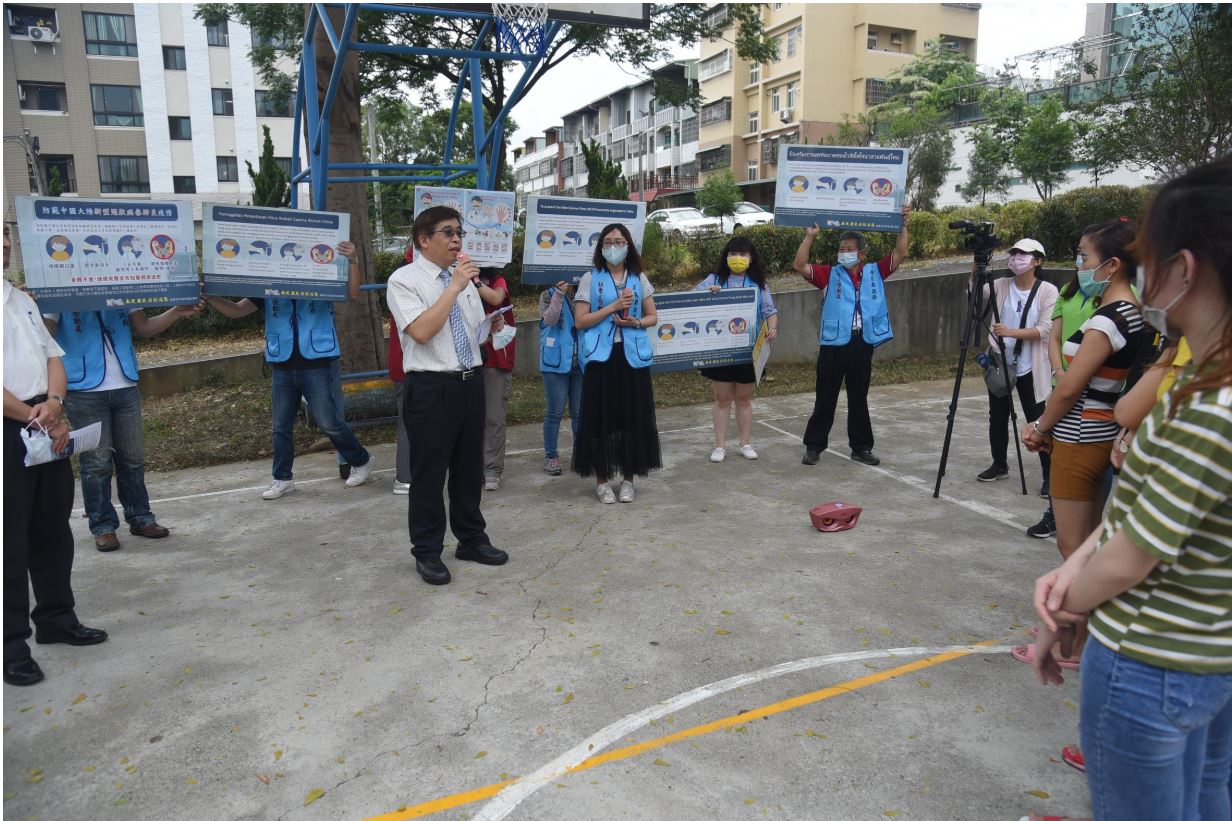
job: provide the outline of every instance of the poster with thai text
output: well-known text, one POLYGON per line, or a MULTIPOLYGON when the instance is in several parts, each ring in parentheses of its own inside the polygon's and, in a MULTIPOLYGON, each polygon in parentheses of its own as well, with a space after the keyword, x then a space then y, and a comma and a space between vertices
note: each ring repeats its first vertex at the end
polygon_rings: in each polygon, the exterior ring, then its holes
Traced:
POLYGON ((602 229, 610 224, 621 223, 627 227, 639 251, 643 242, 645 222, 645 203, 577 198, 532 196, 528 198, 525 241, 523 255, 522 282, 529 284, 553 284, 560 281, 575 281, 594 268, 594 254, 602 229))
POLYGON ((707 290, 665 293, 655 293, 654 298, 658 324, 647 332, 652 336, 654 355, 652 371, 667 371, 724 366, 751 362, 756 333, 757 288, 734 288, 713 292, 707 290))
POLYGON ((907 149, 892 148, 786 145, 780 145, 774 213, 776 225, 807 227, 815 223, 825 229, 864 231, 899 232, 903 226, 901 210, 905 195, 908 155, 907 149))

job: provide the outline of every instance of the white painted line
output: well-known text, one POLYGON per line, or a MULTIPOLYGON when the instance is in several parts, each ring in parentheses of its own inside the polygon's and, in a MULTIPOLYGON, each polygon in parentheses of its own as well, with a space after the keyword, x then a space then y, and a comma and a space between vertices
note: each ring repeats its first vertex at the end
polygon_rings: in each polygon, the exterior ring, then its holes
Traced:
POLYGON ((612 744, 649 723, 720 694, 788 674, 847 662, 934 655, 956 652, 975 654, 996 654, 1009 652, 1010 646, 966 645, 936 648, 908 647, 843 653, 797 660, 738 675, 684 692, 670 699, 613 722, 493 797, 472 819, 476 821, 498 821, 509 815, 519 804, 538 790, 612 744))

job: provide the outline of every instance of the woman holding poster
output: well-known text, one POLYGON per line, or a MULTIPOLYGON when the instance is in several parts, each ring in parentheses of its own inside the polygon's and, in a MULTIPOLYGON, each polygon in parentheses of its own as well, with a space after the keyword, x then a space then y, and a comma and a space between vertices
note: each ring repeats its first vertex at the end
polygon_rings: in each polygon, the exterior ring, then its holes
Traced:
MULTIPOLYGON (((752 361, 747 363, 701 369, 700 374, 713 381, 714 395, 713 422, 716 445, 709 458, 713 462, 722 462, 726 455, 726 439, 731 407, 734 400, 740 440, 739 451, 747 459, 755 459, 759 456, 750 443, 752 415, 751 401, 756 381, 752 361)), ((767 324, 767 341, 776 339, 778 318, 772 295, 767 285, 762 259, 750 240, 743 236, 734 236, 724 247, 716 272, 707 276, 695 289, 717 292, 727 288, 758 288, 756 317, 767 324)), ((752 338, 757 339, 759 331, 756 327, 752 338)))
POLYGON ((618 471, 622 478, 618 499, 625 503, 634 501, 633 476, 646 476, 651 469, 661 467, 661 454, 655 418, 653 393, 649 369, 652 362, 652 344, 645 330, 658 324, 653 299, 654 289, 642 269, 641 259, 628 228, 621 223, 604 227, 593 257, 593 270, 581 277, 575 298, 576 326, 580 333, 579 361, 583 369, 582 417, 573 453, 573 470, 580 475, 597 477, 597 496, 602 503, 611 504, 617 500, 609 481, 618 471))

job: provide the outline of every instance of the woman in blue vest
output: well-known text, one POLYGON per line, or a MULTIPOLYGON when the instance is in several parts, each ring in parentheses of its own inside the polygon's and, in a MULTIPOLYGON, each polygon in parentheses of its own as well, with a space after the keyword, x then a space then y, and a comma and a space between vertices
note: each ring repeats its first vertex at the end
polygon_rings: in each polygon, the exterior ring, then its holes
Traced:
POLYGON ((543 379, 546 404, 543 432, 545 457, 544 471, 553 476, 561 475, 558 445, 560 423, 567 403, 569 408, 573 438, 577 438, 582 397, 582 375, 578 360, 578 336, 575 322, 573 299, 576 289, 572 284, 562 281, 541 294, 539 308, 541 317, 540 330, 540 369, 543 379))
MULTIPOLYGON (((715 447, 710 456, 711 462, 722 462, 726 454, 725 445, 731 407, 734 400, 740 440, 739 451, 747 459, 755 459, 759 456, 750 443, 752 416, 751 401, 756 381, 752 361, 741 364, 700 369, 700 374, 713 381, 714 395, 713 420, 715 447)), ((747 237, 735 235, 725 246, 715 273, 708 275, 695 289, 717 292, 727 288, 758 288, 756 323, 749 338, 755 341, 760 333, 760 322, 767 322, 767 341, 776 339, 778 318, 772 295, 766 281, 764 266, 759 253, 747 237)))
POLYGON ((583 369, 583 412, 573 451, 573 470, 582 476, 596 476, 598 500, 609 505, 617 500, 609 481, 618 471, 622 478, 618 499, 623 502, 634 501, 633 476, 646 476, 651 469, 662 467, 649 368, 652 362, 652 344, 645 330, 658 324, 653 298, 654 289, 643 271, 642 261, 627 226, 613 223, 602 230, 593 257, 594 269, 581 277, 575 299, 576 319, 580 345, 579 360, 583 369))

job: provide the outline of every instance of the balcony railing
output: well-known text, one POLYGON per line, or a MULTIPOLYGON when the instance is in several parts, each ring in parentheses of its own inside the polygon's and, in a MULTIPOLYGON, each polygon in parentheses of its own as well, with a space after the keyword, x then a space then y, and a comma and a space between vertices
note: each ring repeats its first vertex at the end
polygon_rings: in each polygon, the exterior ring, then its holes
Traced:
POLYGON ((656 112, 654 116, 654 126, 660 126, 670 124, 679 120, 680 109, 674 106, 656 112))
POLYGON ((623 139, 629 136, 631 126, 628 124, 624 124, 616 127, 611 130, 611 139, 615 141, 623 139))
POLYGON ((645 190, 665 188, 682 189, 689 189, 698 187, 698 176, 678 175, 662 175, 655 173, 646 173, 641 175, 634 175, 626 178, 630 193, 639 193, 645 190))

